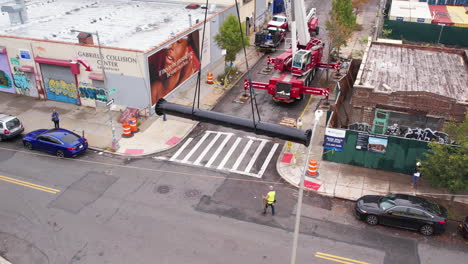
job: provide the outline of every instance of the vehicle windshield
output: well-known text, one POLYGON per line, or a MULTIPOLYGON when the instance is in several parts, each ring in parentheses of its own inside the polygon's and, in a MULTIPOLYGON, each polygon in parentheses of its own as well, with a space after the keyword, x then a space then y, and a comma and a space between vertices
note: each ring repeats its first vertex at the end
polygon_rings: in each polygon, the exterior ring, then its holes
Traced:
POLYGON ((67 144, 71 144, 77 141, 78 139, 79 141, 79 137, 77 135, 73 134, 69 133, 71 134, 68 134, 61 138, 61 140, 67 144))
POLYGON ((282 22, 286 21, 285 20, 284 18, 280 17, 273 17, 273 21, 282 22))
POLYGON ((394 206, 395 206, 395 201, 394 203, 395 196, 394 194, 390 194, 381 198, 379 202, 379 206, 382 210, 386 210, 394 206))
POLYGON ((12 129, 20 126, 20 121, 16 118, 15 118, 11 120, 6 122, 6 126, 8 130, 11 130, 12 129))

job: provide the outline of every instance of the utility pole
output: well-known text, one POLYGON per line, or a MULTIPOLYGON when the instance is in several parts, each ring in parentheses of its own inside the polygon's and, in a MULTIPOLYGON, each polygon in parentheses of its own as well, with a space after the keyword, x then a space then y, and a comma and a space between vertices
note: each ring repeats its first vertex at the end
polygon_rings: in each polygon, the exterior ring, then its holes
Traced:
MULTIPOLYGON (((296 264, 296 259, 298 240, 299 231, 302 206, 303 195, 304 185, 305 174, 307 170, 308 162, 310 154, 312 147, 312 141, 308 148, 307 156, 304 164, 304 168, 301 174, 299 191, 297 207, 296 211, 296 215, 294 233, 291 260, 290 264, 296 264)), ((316 130, 317 124, 323 114, 322 110, 317 110, 315 113, 315 118, 311 138, 311 142, 314 138, 314 135, 316 130)))
MULTIPOLYGON (((103 77, 104 89, 107 101, 106 105, 108 110, 109 119, 111 127, 112 135, 112 149, 117 150, 119 147, 117 139, 116 139, 114 122, 112 118, 111 105, 113 103, 109 103, 109 91, 108 91, 106 75, 104 63, 102 63, 101 64, 101 68, 103 77)), ((97 38, 99 54, 101 61, 102 62, 104 59, 102 52, 98 30, 94 33, 83 31, 76 30, 72 30, 72 32, 79 32, 88 34, 92 35, 95 34, 97 38)))

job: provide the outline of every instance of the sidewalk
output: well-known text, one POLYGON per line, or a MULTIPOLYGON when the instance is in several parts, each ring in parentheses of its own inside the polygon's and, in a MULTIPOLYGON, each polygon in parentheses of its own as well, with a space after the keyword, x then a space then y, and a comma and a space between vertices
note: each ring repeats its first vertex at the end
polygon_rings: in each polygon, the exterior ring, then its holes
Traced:
MULTIPOLYGON (((424 194, 441 193, 441 191, 428 187, 423 178, 417 190, 410 189, 410 185, 412 180, 411 176, 407 175, 324 161, 321 160, 323 148, 326 114, 324 113, 319 122, 314 137, 311 142, 312 150, 309 159, 314 159, 318 161, 319 176, 315 178, 308 178, 307 187, 324 195, 351 200, 355 200, 364 194, 386 194, 392 192, 415 194, 424 194)), ((24 123, 26 133, 39 128, 52 128, 53 124, 50 119, 50 115, 54 107, 60 114, 61 119, 60 126, 84 135, 90 144, 90 148, 100 151, 109 151, 112 141, 112 135, 108 118, 107 109, 85 107, 53 101, 45 101, 19 95, 4 93, 0 93, 0 113, 6 113, 17 116, 24 123)), ((117 122, 121 112, 112 112, 118 142, 120 147, 114 154, 128 156, 142 156, 154 154, 175 147, 195 128, 198 123, 193 121, 172 116, 168 116, 165 122, 162 117, 155 115, 146 120, 141 121, 140 130, 133 138, 121 138, 122 131, 121 124, 117 122)), ((300 177, 306 163, 307 148, 299 144, 292 144, 291 151, 285 143, 276 163, 277 170, 283 179, 293 185, 298 186, 300 177)), ((212 109, 220 99, 230 88, 216 84, 210 85, 206 83, 206 72, 213 72, 215 77, 224 72, 224 61, 210 65, 202 74, 200 100, 200 108, 207 110, 212 109)), ((191 106, 193 101, 193 88, 196 82, 196 76, 185 86, 191 89, 177 91, 167 97, 168 102, 191 106)), ((315 108, 321 98, 314 96, 303 117, 303 129, 313 128, 315 108)), ((261 58, 262 54, 256 52, 254 46, 248 46, 247 51, 250 68, 261 58)), ((243 52, 236 58, 244 63, 236 63, 239 70, 245 73, 246 69, 243 52)), ((456 201, 468 204, 468 196, 455 198, 456 201)))

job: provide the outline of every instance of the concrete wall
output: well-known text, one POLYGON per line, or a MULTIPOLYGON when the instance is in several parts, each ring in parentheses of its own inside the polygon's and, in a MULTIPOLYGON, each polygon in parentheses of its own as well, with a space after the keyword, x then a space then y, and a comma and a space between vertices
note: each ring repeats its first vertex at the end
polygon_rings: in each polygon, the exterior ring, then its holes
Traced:
MULTIPOLYGON (((10 66, 12 78, 33 79, 29 84, 28 91, 24 88, 16 87, 16 92, 20 94, 47 99, 44 80, 41 68, 35 58, 43 58, 67 62, 73 61, 78 65, 79 71, 76 75, 75 81, 67 86, 73 85, 79 93, 81 104, 86 106, 97 107, 96 94, 102 93, 103 87, 97 87, 93 85, 92 75, 102 75, 102 67, 105 67, 107 79, 107 87, 116 91, 108 97, 116 99, 113 108, 135 107, 139 108, 147 104, 148 100, 145 82, 145 63, 142 52, 102 47, 103 59, 100 59, 98 46, 83 45, 77 44, 45 41, 15 37, 0 36, 0 46, 5 47, 10 66), (34 69, 32 73, 21 71, 25 66, 34 69), (87 72, 86 66, 90 66, 87 72)), ((21 86, 25 86, 24 80, 21 86)))

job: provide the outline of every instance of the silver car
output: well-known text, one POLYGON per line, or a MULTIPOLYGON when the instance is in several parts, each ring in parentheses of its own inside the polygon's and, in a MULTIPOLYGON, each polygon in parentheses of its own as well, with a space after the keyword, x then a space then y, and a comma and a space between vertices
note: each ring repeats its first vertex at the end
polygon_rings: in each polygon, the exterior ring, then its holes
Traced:
POLYGON ((2 114, 0 114, 0 141, 2 141, 5 139, 12 138, 17 136, 21 134, 24 130, 24 128, 22 124, 19 119, 14 116, 2 114))

